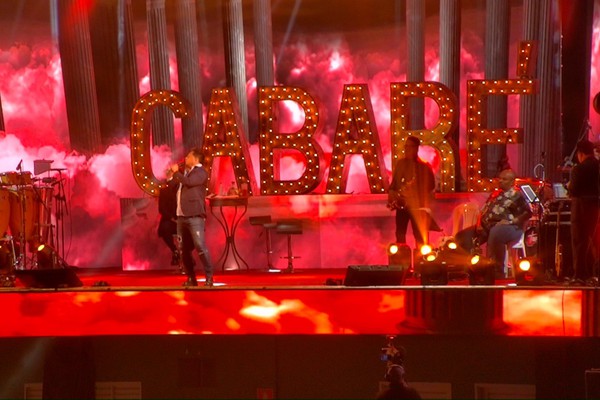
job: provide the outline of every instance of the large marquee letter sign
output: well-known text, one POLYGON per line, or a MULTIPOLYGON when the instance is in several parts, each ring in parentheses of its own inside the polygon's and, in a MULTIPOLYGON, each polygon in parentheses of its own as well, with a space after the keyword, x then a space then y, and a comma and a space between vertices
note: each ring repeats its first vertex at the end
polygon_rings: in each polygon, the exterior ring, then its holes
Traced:
POLYGON ((249 149, 243 125, 240 119, 239 105, 234 90, 230 88, 213 89, 207 114, 207 120, 203 143, 203 153, 205 157, 204 163, 210 177, 212 168, 214 157, 230 157, 238 188, 245 182, 249 183, 249 194, 257 193, 256 179, 253 172, 249 149))
POLYGON ((321 147, 313 137, 316 131, 319 118, 318 110, 312 97, 305 91, 299 88, 289 87, 260 87, 258 91, 260 163, 261 193, 265 195, 296 194, 304 194, 309 193, 316 188, 322 179, 323 171, 320 164, 323 159, 321 147), (296 102, 303 109, 305 117, 304 123, 298 132, 291 133, 279 133, 274 122, 274 107, 278 101, 290 100, 296 102), (306 159, 306 169, 298 180, 279 180, 279 164, 274 162, 276 150, 290 150, 300 152, 306 159))
POLYGON ((467 81, 467 191, 488 191, 497 186, 494 182, 497 178, 483 178, 481 168, 481 162, 482 146, 491 144, 523 143, 523 128, 485 129, 487 112, 486 103, 487 97, 491 95, 517 95, 532 94, 536 92, 536 81, 531 78, 534 74, 537 61, 537 43, 533 41, 522 41, 519 45, 517 59, 516 74, 521 79, 505 80, 481 80, 467 81))
POLYGON ((455 145, 451 139, 446 139, 456 128, 456 122, 458 118, 456 97, 449 88, 438 82, 408 82, 404 83, 391 83, 391 131, 392 153, 392 166, 404 151, 404 144, 408 136, 416 136, 421 140, 421 144, 433 147, 439 152, 441 157, 440 176, 440 192, 453 192, 455 188, 455 158, 454 151, 455 145), (408 130, 408 101, 410 97, 428 97, 434 100, 439 108, 439 118, 436 126, 432 129, 408 130))
POLYGON ((330 166, 326 192, 334 194, 345 193, 349 168, 345 163, 347 155, 356 154, 362 154, 371 193, 383 193, 387 191, 388 183, 387 179, 383 179, 384 166, 382 153, 377 128, 367 85, 345 85, 339 113, 330 166))
POLYGON ((132 168, 135 180, 142 190, 150 195, 157 196, 159 189, 165 184, 156 178, 152 171, 151 158, 151 142, 149 125, 151 120, 152 113, 155 108, 161 105, 169 107, 173 112, 176 117, 181 118, 187 116, 189 107, 181 94, 175 91, 161 90, 153 90, 142 96, 137 102, 133 110, 131 124, 130 128, 131 132, 131 158, 132 168))

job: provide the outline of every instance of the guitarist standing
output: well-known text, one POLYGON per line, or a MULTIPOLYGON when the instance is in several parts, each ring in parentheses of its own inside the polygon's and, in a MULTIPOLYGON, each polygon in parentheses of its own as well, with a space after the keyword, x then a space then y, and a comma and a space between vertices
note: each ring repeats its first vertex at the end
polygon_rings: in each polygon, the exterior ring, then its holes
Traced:
POLYGON ((396 211, 396 243, 406 243, 406 232, 410 221, 417 248, 427 242, 430 218, 430 204, 435 185, 434 175, 429 164, 420 160, 418 156, 420 141, 417 137, 411 136, 406 139, 405 148, 405 157, 397 161, 393 170, 393 176, 388 195, 388 207, 396 211))

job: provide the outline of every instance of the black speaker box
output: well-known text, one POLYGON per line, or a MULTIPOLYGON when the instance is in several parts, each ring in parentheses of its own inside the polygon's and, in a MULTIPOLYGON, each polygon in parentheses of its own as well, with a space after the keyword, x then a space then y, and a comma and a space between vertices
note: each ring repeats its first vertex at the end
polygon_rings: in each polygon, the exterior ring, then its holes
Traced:
POLYGON ((600 399, 600 369, 589 369, 585 371, 585 385, 586 399, 600 399))
POLYGON ((372 265, 350 265, 347 269, 344 281, 344 286, 390 286, 403 285, 408 267, 404 266, 372 265))
POLYGON ((434 261, 433 262, 419 261, 418 264, 418 270, 420 274, 421 285, 425 286, 434 285, 448 285, 448 268, 447 264, 434 261))
POLYGON ((495 267, 492 263, 492 265, 480 266, 471 266, 468 272, 470 285, 495 285, 495 267))
POLYGON ((49 269, 16 270, 15 272, 17 279, 29 288, 60 288, 81 287, 83 284, 76 274, 74 269, 70 267, 65 268, 49 269))

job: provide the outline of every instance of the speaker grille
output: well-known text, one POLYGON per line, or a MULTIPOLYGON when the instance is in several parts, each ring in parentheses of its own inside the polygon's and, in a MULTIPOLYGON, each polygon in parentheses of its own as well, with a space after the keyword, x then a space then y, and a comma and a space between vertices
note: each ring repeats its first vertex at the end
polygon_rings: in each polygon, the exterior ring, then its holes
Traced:
POLYGON ((350 265, 347 269, 344 281, 344 286, 396 286, 404 284, 406 272, 409 267, 393 265, 395 266, 383 265, 350 265))

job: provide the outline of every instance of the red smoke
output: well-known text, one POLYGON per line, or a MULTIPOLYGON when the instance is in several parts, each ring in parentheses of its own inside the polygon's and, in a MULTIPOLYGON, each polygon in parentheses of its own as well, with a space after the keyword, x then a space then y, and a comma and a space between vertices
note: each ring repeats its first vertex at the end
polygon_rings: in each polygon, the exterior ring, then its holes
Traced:
MULTIPOLYGON (((148 261, 157 248, 165 254, 155 235, 156 217, 154 199, 145 197, 132 178, 128 143, 114 143, 105 152, 88 158, 70 151, 65 102, 59 55, 50 40, 48 29, 21 28, 14 34, 13 43, 0 49, 0 92, 6 132, 0 135, 0 171, 14 171, 22 159, 24 171, 32 171, 34 159, 53 160, 52 168, 65 168, 65 187, 69 208, 67 218, 67 262, 84 267, 95 266, 125 265, 129 268, 149 268, 153 265, 148 261), (129 238, 123 230, 122 198, 141 198, 133 215, 145 222, 138 224, 138 240, 129 238), (136 243, 123 244, 124 238, 136 243), (124 245, 124 260, 120 250, 124 245)), ((276 67, 276 84, 302 87, 315 97, 320 111, 320 121, 317 139, 329 159, 344 83, 368 83, 388 175, 391 170, 390 141, 390 83, 406 81, 406 50, 403 43, 398 47, 389 45, 393 33, 379 30, 362 32, 351 37, 343 33, 315 33, 309 36, 291 36, 282 51, 276 67)), ((480 25, 483 18, 471 10, 465 10, 464 18, 474 23, 463 25, 461 59, 461 155, 464 164, 465 89, 467 80, 483 78, 482 63, 483 45, 480 25)), ((439 75, 437 38, 438 34, 437 20, 427 21, 426 80, 437 80, 439 75)), ((202 54, 202 86, 205 93, 211 88, 224 86, 224 79, 217 72, 222 64, 221 55, 202 54)), ((343 248, 332 249, 328 257, 342 257, 352 243, 374 240, 372 231, 340 221, 345 233, 343 248)), ((354 193, 369 193, 361 157, 352 157, 347 191, 354 193)), ((139 42, 136 47, 141 94, 149 90, 147 45, 139 42)), ((595 17, 591 89, 593 97, 600 88, 597 64, 600 30, 595 17)), ((170 149, 155 148, 152 155, 154 172, 160 176, 173 157, 170 149)), ((298 177, 303 171, 302 157, 285 157, 282 162, 283 177, 298 177)), ((287 118, 282 118, 282 130, 296 129, 301 120, 297 106, 287 104, 284 108, 287 118)), ((381 249, 371 249, 363 260, 371 263, 386 262, 381 249)), ((172 89, 178 90, 176 59, 171 55, 172 89)), ((256 98, 254 78, 248 78, 250 111, 256 98)), ((437 120, 437 111, 429 107, 426 111, 426 126, 432 126, 437 120)), ((258 149, 254 144, 250 149, 254 172, 258 179, 258 149)), ((248 76, 253 76, 253 49, 247 40, 248 76)), ((437 166, 439 160, 433 152, 425 150, 421 155, 437 166)), ((218 179, 226 184, 231 181, 231 171, 222 171, 218 179)), ((393 238, 393 231, 374 239, 383 244, 393 238)), ((516 101, 511 100, 509 113, 513 119, 518 115, 516 101)), ((591 120, 596 132, 600 121, 597 113, 591 113, 591 120)), ((297 251, 304 254, 311 253, 312 244, 308 243, 297 251)), ((217 238, 210 245, 217 251, 223 246, 217 238)), ((255 231, 239 232, 247 237, 254 237, 255 231)), ((308 205, 294 200, 299 210, 308 205)), ((250 123, 255 123, 256 115, 251 114, 250 123)), ((182 150, 178 148, 172 151, 179 156, 182 150)), ((322 183, 317 192, 325 191, 322 183)))

